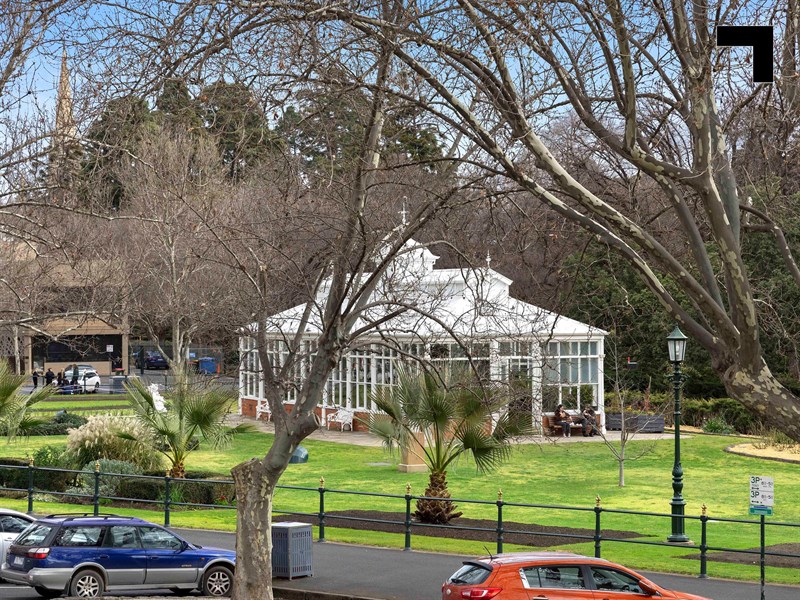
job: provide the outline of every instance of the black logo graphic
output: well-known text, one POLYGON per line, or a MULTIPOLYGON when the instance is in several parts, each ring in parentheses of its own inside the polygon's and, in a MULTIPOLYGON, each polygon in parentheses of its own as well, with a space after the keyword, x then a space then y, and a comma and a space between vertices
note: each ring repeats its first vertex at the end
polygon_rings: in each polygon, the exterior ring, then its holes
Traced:
POLYGON ((717 26, 717 47, 753 47, 753 55, 752 70, 754 83, 773 83, 773 26, 717 26))

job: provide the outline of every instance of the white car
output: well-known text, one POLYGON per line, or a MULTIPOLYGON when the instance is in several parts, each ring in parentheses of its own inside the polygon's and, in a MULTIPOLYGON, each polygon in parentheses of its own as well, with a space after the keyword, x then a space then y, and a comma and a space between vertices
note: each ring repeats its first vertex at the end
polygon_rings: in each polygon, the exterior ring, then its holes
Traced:
POLYGON ((25 513, 5 508, 0 508, 0 557, 4 560, 8 549, 11 544, 21 532, 25 530, 35 519, 25 513))
MULTIPOLYGON (((98 392, 101 384, 101 380, 94 367, 90 365, 77 365, 78 375, 78 382, 79 390, 83 393, 94 393, 98 392)), ((63 374, 64 376, 65 386, 69 386, 72 380, 73 372, 73 368, 67 368, 63 374)))

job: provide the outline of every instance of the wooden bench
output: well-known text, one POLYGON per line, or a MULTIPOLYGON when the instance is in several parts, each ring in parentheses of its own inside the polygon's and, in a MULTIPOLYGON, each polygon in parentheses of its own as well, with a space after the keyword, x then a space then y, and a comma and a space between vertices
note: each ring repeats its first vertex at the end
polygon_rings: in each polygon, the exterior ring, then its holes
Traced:
MULTIPOLYGON (((543 413, 542 418, 542 430, 545 435, 558 436, 563 436, 562 425, 554 423, 554 413, 543 413)), ((571 415, 572 419, 570 426, 570 435, 578 434, 582 434, 582 417, 579 411, 566 411, 571 415)), ((595 414, 596 422, 596 428, 598 431, 602 429, 603 418, 603 414, 599 412, 595 414)))

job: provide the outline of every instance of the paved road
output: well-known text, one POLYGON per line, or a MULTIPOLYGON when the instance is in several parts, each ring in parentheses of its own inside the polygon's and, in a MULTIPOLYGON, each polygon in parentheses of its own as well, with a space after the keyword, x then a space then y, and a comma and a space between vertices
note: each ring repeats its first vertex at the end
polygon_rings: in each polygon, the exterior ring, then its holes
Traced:
MULTIPOLYGON (((292 590, 319 591, 359 598, 370 598, 380 600, 435 600, 440 598, 441 583, 459 567, 464 557, 452 555, 376 548, 326 542, 313 544, 313 576, 291 580, 275 579, 276 598, 281 598, 281 589, 292 590)), ((760 589, 758 584, 651 573, 644 574, 662 586, 701 595, 717 600, 760 600, 760 589)), ((191 541, 203 545, 233 548, 235 543, 234 534, 207 531, 179 530, 182 535, 191 541)), ((765 600, 799 600, 800 587, 767 585, 765 600)), ((28 588, 0 585, 0 597, 4 600, 31 600, 39 596, 28 588)))

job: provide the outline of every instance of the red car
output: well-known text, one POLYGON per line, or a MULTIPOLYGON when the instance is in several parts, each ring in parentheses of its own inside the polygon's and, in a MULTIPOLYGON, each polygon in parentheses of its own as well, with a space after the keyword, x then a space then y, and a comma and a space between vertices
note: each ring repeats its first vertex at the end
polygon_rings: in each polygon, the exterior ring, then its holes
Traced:
POLYGON ((506 600, 629 600, 658 597, 665 599, 686 600, 710 600, 701 596, 664 589, 633 571, 605 560, 568 553, 538 552, 534 553, 511 553, 465 561, 462 567, 442 585, 442 600, 464 600, 483 599, 506 600))

